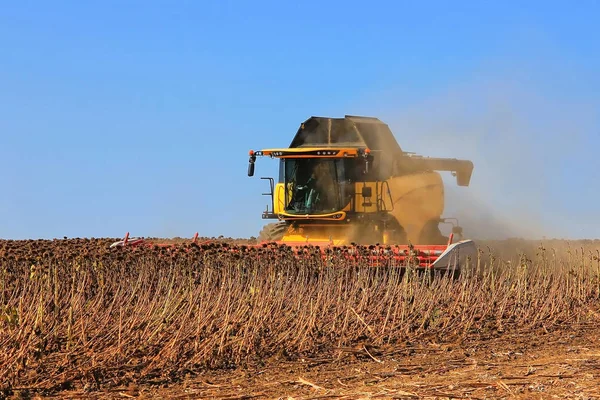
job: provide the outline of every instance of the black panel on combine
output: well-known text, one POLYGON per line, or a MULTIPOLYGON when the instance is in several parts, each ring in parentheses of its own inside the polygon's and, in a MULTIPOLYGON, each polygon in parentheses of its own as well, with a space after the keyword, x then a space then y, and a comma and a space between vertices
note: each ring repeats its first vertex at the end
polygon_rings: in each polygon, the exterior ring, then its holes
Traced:
POLYGON ((402 150, 388 125, 376 118, 370 117, 348 116, 347 114, 346 118, 353 123, 361 134, 366 144, 371 150, 378 151, 384 151, 388 153, 397 155, 402 153, 402 150))
POLYGON ((392 175, 394 168, 394 161, 403 155, 401 148, 387 125, 377 118, 346 115, 344 118, 312 117, 302 123, 290 145, 291 148, 312 147, 342 147, 367 148, 371 150, 374 157, 370 179, 378 179, 383 180, 392 175))
POLYGON ((401 149, 388 126, 377 118, 370 117, 348 116, 342 118, 312 117, 306 120, 300 127, 290 145, 291 148, 304 147, 325 147, 329 146, 344 147, 355 147, 368 148, 375 151, 380 150, 394 154, 401 153, 401 149))

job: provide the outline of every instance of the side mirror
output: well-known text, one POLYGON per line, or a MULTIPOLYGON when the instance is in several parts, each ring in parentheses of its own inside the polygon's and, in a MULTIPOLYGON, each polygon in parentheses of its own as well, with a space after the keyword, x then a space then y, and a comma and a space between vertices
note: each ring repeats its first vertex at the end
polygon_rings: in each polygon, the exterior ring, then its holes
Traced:
POLYGON ((363 198, 367 198, 372 197, 372 188, 366 186, 362 188, 362 196, 363 198))
POLYGON ((248 169, 248 176, 251 177, 254 175, 255 167, 256 156, 253 151, 250 151, 250 155, 248 169))

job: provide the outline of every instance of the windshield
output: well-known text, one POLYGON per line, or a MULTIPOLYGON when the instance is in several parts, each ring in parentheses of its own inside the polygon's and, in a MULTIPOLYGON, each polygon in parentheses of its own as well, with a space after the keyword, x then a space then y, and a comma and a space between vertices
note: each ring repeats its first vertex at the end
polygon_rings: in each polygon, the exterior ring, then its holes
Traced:
POLYGON ((286 212, 294 214, 319 214, 332 213, 343 209, 351 199, 353 186, 346 172, 345 163, 350 160, 340 159, 285 159, 282 166, 283 180, 287 188, 286 195, 286 212))

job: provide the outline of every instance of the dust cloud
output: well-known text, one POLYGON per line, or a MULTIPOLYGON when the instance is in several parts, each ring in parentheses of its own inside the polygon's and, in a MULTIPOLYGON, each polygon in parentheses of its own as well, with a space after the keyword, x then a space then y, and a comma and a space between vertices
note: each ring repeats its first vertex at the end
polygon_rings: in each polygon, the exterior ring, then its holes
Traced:
POLYGON ((555 195, 560 189, 561 167, 569 157, 576 157, 578 147, 582 142, 587 117, 586 110, 536 95, 535 91, 528 92, 509 82, 496 82, 452 89, 440 96, 401 111, 389 110, 379 115, 388 124, 404 151, 411 151, 425 156, 469 159, 475 164, 470 187, 459 187, 450 173, 441 172, 445 183, 446 200, 444 216, 458 218, 466 237, 484 239, 558 237, 563 233, 555 223, 554 216, 564 211, 556 203, 555 195))

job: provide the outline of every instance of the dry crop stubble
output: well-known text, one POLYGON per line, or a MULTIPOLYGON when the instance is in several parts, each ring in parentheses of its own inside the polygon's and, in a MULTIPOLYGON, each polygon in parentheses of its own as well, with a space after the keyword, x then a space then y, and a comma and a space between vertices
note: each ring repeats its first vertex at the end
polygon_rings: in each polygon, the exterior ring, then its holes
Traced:
POLYGON ((511 331, 553 330, 564 325, 597 324, 600 287, 600 262, 596 242, 583 243, 577 248, 558 241, 546 249, 535 243, 520 241, 518 254, 508 242, 486 242, 471 276, 423 278, 411 273, 401 274, 394 268, 374 268, 337 257, 324 261, 314 254, 298 259, 284 249, 256 249, 238 244, 219 243, 208 245, 175 244, 173 248, 107 249, 110 240, 0 241, 2 264, 0 275, 0 386, 5 393, 25 388, 49 393, 72 388, 100 390, 129 384, 168 384, 210 369, 241 368, 301 360, 342 361, 349 358, 384 360, 415 341, 454 342, 489 339, 511 331))

